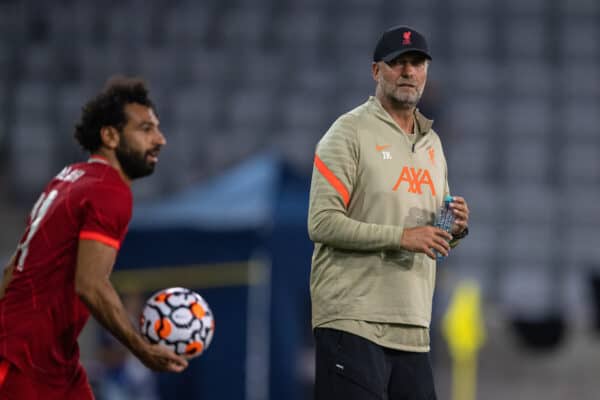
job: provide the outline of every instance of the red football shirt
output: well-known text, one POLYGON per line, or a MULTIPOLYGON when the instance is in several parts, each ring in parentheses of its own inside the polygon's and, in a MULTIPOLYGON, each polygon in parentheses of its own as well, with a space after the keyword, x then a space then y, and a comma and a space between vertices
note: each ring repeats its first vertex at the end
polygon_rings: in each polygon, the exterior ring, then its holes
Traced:
POLYGON ((29 376, 53 384, 66 384, 76 373, 80 366, 77 339, 89 316, 87 308, 75 293, 75 277, 78 243, 80 239, 96 240, 118 249, 126 233, 131 216, 132 202, 131 191, 115 169, 102 158, 93 157, 86 163, 73 164, 64 168, 48 185, 32 209, 28 225, 18 247, 16 266, 10 283, 0 303, 0 358, 5 358, 29 376))

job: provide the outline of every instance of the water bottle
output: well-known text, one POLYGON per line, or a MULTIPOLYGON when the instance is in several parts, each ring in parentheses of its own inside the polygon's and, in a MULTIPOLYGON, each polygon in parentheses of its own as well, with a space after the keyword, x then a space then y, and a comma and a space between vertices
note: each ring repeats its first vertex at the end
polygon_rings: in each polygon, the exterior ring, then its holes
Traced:
MULTIPOLYGON (((435 226, 444 230, 447 232, 450 232, 454 221, 454 215, 450 208, 450 204, 453 200, 453 197, 449 195, 446 195, 443 202, 439 212, 436 218, 435 226)), ((441 253, 434 251, 436 255, 436 259, 438 262, 442 261, 445 257, 441 253)))

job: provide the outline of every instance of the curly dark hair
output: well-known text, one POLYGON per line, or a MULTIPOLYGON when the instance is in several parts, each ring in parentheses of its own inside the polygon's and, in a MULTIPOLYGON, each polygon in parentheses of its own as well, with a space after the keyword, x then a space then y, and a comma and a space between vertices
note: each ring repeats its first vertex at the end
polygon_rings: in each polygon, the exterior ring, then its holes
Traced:
POLYGON ((132 103, 137 103, 152 108, 156 111, 153 103, 148 96, 148 90, 145 83, 142 79, 117 76, 108 80, 104 89, 96 97, 92 99, 83 107, 80 121, 76 124, 74 136, 81 146, 90 153, 97 151, 102 144, 100 134, 101 127, 112 126, 121 131, 127 122, 127 117, 125 113, 125 105, 132 103))

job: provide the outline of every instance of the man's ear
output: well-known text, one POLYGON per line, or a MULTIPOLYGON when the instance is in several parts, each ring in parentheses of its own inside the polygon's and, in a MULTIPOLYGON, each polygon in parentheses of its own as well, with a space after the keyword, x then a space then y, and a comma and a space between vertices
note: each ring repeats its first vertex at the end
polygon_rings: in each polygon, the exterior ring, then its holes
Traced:
POLYGON ((106 147, 110 149, 115 149, 118 147, 120 138, 119 131, 118 133, 117 129, 111 126, 106 126, 101 128, 100 133, 102 144, 106 147))
POLYGON ((378 76, 380 71, 379 69, 379 65, 377 62, 373 62, 372 65, 372 75, 373 79, 377 82, 378 80, 378 76))

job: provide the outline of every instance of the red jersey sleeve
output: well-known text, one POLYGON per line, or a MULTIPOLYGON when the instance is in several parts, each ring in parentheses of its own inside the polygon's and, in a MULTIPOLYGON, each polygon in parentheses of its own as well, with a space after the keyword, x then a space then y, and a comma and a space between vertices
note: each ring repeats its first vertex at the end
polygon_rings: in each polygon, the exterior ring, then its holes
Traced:
POLYGON ((132 202, 131 192, 122 186, 113 186, 106 183, 96 185, 89 193, 84 200, 81 230, 79 234, 79 239, 90 240, 95 240, 119 250, 122 241, 125 236, 129 222, 131 218, 132 202))

